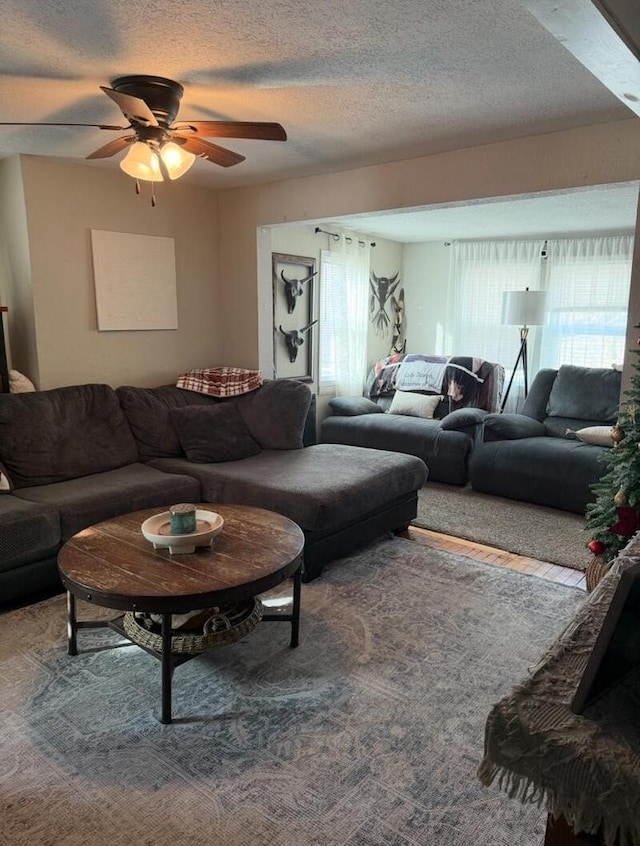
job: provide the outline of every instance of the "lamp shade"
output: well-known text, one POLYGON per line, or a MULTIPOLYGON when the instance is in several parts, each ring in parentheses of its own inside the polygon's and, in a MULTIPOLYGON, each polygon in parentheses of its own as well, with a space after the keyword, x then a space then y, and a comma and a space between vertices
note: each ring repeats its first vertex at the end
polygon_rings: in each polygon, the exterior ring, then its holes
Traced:
POLYGON ((169 176, 171 180, 177 179, 187 172, 195 161, 196 155, 182 149, 181 146, 173 142, 166 142, 160 149, 160 156, 167 170, 169 176))
POLYGON ((149 181, 163 181, 163 177, 159 166, 157 154, 151 148, 147 143, 138 141, 133 143, 129 151, 126 156, 120 164, 120 168, 129 175, 137 179, 149 181))
POLYGON ((546 291, 531 291, 527 288, 523 291, 503 291, 502 323, 508 325, 530 326, 535 325, 541 325, 545 323, 546 297, 546 291))

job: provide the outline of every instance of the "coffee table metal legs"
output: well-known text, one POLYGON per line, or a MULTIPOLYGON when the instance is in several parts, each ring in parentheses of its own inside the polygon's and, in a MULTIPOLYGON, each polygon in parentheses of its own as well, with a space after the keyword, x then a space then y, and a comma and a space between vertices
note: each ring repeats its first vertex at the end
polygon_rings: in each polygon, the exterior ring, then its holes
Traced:
MULTIPOLYGON (((161 660, 161 711, 160 722, 169 725, 172 721, 172 678, 175 665, 196 656, 183 656, 176 658, 172 652, 172 613, 163 613, 161 627, 162 649, 161 656, 157 651, 144 647, 145 651, 149 652, 161 660)), ((79 628, 110 627, 128 639, 120 618, 108 621, 88 621, 78 622, 76 616, 76 597, 67 590, 67 621, 68 655, 78 655, 77 642, 77 632, 79 628)), ((300 608, 301 600, 302 566, 293 575, 293 590, 291 614, 265 614, 262 620, 281 621, 291 621, 290 647, 295 649, 299 644, 300 608)))
POLYGON ((262 620, 266 622, 291 622, 291 631, 290 648, 296 648, 299 644, 299 634, 301 595, 302 573, 302 564, 293 576, 293 595, 282 601, 277 603, 280 608, 284 608, 285 605, 291 607, 291 614, 279 613, 263 613, 262 620))
POLYGON ((162 613, 161 633, 162 639, 162 691, 161 714, 161 723, 168 724, 172 723, 171 710, 173 661, 172 658, 172 615, 169 613, 162 613))
POLYGON ((67 626, 68 648, 68 654, 73 656, 77 655, 77 626, 75 604, 75 597, 71 592, 67 591, 67 626))
POLYGON ((293 576, 293 598, 292 621, 290 648, 296 648, 299 644, 299 633, 300 611, 302 572, 302 567, 300 567, 293 576))

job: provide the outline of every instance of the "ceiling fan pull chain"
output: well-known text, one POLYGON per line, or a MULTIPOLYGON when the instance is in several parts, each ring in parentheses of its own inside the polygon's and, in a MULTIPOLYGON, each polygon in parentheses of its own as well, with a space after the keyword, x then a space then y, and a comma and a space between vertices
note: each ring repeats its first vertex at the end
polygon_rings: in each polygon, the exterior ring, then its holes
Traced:
POLYGON ((155 208, 156 206, 155 187, 155 183, 151 181, 151 204, 152 208, 155 208))
POLYGON ((135 191, 138 196, 141 192, 140 184, 138 179, 136 179, 135 182, 135 191))

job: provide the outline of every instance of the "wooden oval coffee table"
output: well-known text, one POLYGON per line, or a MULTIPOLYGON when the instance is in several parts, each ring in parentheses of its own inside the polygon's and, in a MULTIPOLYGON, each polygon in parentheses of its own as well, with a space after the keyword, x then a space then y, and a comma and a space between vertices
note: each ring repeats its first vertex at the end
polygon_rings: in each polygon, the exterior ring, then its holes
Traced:
POLYGON ((162 649, 142 648, 162 661, 162 699, 161 722, 171 723, 171 684, 174 667, 196 656, 172 653, 172 615, 241 601, 259 595, 293 576, 293 600, 290 614, 263 614, 263 621, 291 621, 291 648, 298 645, 299 631, 302 555, 304 544, 304 533, 293 521, 274 512, 249 506, 203 503, 196 508, 217 512, 224 518, 224 528, 211 547, 199 547, 192 553, 172 555, 168 549, 156 549, 142 535, 140 527, 144 520, 164 510, 156 508, 123 515, 82 530, 64 544, 58 556, 58 567, 62 582, 67 591, 68 627, 68 653, 77 655, 77 629, 108 626, 131 640, 124 629, 122 616, 110 621, 76 621, 75 597, 97 605, 124 611, 143 611, 161 614, 162 649))

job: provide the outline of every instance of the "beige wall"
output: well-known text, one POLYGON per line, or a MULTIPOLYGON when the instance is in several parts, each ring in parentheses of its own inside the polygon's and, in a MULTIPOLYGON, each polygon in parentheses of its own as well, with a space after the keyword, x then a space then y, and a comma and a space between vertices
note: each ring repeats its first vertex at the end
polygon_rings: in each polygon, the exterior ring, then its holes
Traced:
POLYGON ((449 286, 451 265, 452 247, 441 242, 433 243, 412 243, 405 246, 404 258, 407 306, 407 352, 441 355, 462 354, 451 348, 451 337, 446 331, 449 324, 449 286))
POLYGON ((27 220, 22 174, 19 157, 13 157, 0 161, 0 304, 8 306, 9 311, 4 317, 6 347, 9 366, 20 367, 37 382, 39 377, 36 349, 36 340, 27 220))
POLYGON ((258 335, 257 228, 269 224, 324 219, 330 221, 334 216, 451 203, 461 203, 486 198, 529 194, 636 180, 640 178, 640 121, 633 119, 613 123, 530 137, 390 164, 221 192, 221 274, 226 288, 225 313, 233 323, 234 331, 225 344, 225 357, 247 367, 259 366, 259 353, 271 340, 264 341, 262 323, 258 335), (230 284, 234 295, 230 301, 230 284))
MULTIPOLYGON (((92 381, 120 384, 153 385, 173 381, 181 370, 199 366, 214 366, 223 362, 223 321, 218 270, 218 230, 216 192, 183 183, 157 186, 157 208, 150 205, 147 185, 140 196, 135 196, 134 181, 117 171, 38 157, 21 157, 28 230, 38 372, 34 374, 40 388, 92 381), (91 228, 175 238, 178 315, 178 330, 98 332, 97 328, 90 239, 91 228)), ((31 370, 31 362, 15 357, 15 368, 31 370)))

